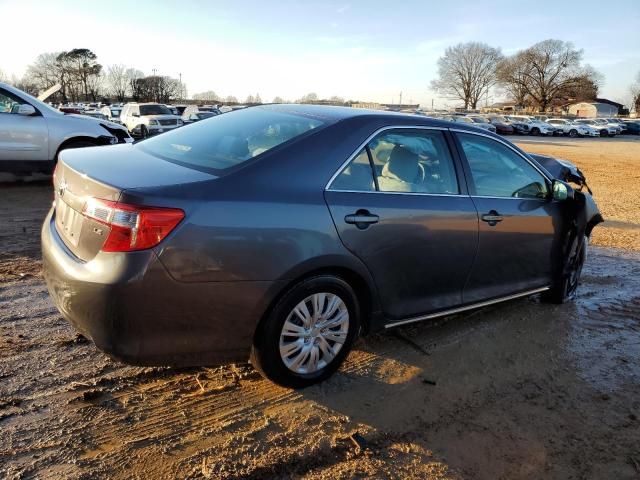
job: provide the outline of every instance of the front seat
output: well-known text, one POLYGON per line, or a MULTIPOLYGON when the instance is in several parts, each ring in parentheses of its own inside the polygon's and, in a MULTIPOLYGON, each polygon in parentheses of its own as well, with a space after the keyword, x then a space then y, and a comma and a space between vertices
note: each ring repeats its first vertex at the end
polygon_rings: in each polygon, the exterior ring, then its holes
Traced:
POLYGON ((419 156, 408 149, 397 144, 390 153, 388 161, 383 168, 381 174, 378 178, 378 182, 380 189, 384 191, 407 192, 424 192, 423 184, 424 178, 424 169, 419 163, 419 156))

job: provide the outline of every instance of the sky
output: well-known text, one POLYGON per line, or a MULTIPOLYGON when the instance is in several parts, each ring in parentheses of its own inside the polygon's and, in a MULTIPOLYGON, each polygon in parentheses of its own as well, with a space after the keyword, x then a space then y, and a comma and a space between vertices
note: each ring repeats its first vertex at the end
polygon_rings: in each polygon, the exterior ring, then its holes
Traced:
MULTIPOLYGON (((87 47, 96 53, 102 65, 121 64, 178 78, 181 73, 189 94, 212 90, 222 96, 233 95, 241 100, 258 92, 264 102, 278 96, 291 101, 313 91, 322 99, 335 95, 348 99, 386 103, 402 101, 443 108, 459 104, 454 100, 441 97, 428 86, 437 74, 437 60, 448 46, 467 41, 480 41, 501 49, 506 56, 550 37, 571 42, 584 52, 584 63, 590 64, 605 76, 600 96, 629 104, 629 87, 640 69, 640 0, 617 0, 613 2, 578 0, 521 2, 484 0, 434 1, 420 0, 386 1, 238 0, 232 1, 174 0, 97 2, 82 0, 0 0, 0 71, 20 76, 39 54, 87 47)), ((488 97, 489 104, 502 98, 497 90, 488 97)))

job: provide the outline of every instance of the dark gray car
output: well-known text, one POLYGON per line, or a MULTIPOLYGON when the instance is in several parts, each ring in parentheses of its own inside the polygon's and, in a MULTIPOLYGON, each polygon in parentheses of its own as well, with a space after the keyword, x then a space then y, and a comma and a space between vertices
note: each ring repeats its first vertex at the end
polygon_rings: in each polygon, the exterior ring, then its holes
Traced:
POLYGON ((101 349, 126 362, 147 365, 200 365, 242 360, 250 356, 254 366, 267 377, 283 385, 301 387, 324 379, 337 369, 358 335, 540 292, 559 302, 574 295, 591 230, 602 219, 590 195, 559 180, 536 160, 496 135, 471 127, 415 116, 344 108, 276 105, 249 108, 217 116, 136 144, 62 152, 54 177, 55 203, 42 227, 44 274, 52 297, 64 317, 101 349))

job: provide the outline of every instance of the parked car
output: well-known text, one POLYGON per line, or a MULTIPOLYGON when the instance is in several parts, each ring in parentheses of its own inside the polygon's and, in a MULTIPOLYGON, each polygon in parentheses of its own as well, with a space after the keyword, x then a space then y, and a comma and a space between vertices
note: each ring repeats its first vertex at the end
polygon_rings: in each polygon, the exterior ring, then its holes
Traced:
POLYGON ((620 127, 620 131, 619 132, 620 134, 624 134, 626 132, 627 128, 625 123, 622 119, 618 118, 604 118, 603 120, 607 121, 610 124, 620 127))
POLYGON ((625 120, 624 122, 625 126, 627 129, 627 133, 636 135, 640 135, 640 120, 625 120))
POLYGON ((110 106, 106 106, 102 107, 101 112, 111 121, 115 123, 122 124, 120 118, 122 110, 122 106, 116 106, 112 105, 110 106))
POLYGON ((618 128, 612 125, 604 124, 600 122, 596 122, 595 119, 578 119, 574 121, 578 124, 588 125, 598 130, 601 137, 605 137, 609 136, 614 137, 618 132, 618 128))
POLYGON ((133 135, 140 138, 144 138, 177 128, 183 125, 183 121, 179 116, 175 115, 164 105, 156 103, 127 103, 123 108, 120 117, 121 121, 133 135))
POLYGON ((101 120, 108 120, 108 119, 104 114, 99 111, 95 110, 86 110, 81 113, 81 115, 82 115, 101 120))
POLYGON ((495 125, 494 125, 485 118, 480 116, 478 116, 471 115, 467 118, 470 118, 473 122, 477 124, 476 126, 489 131, 493 133, 496 133, 497 129, 495 125))
POLYGON ((590 194, 555 177, 535 159, 502 138, 466 123, 447 123, 423 117, 347 108, 306 105, 258 106, 215 117, 135 144, 62 154, 54 178, 55 203, 44 222, 42 233, 44 276, 53 301, 64 317, 101 349, 129 363, 152 365, 200 365, 250 359, 265 377, 288 387, 303 387, 325 379, 339 367, 359 335, 543 292, 550 301, 562 302, 575 295, 590 233, 602 219, 590 194))
POLYGON ((557 130, 562 132, 562 134, 572 137, 585 136, 591 136, 595 137, 600 136, 599 130, 589 125, 577 123, 571 120, 556 118, 547 120, 547 123, 553 125, 557 130))
POLYGON ((495 126, 498 134, 505 135, 516 133, 516 128, 503 116, 495 115, 491 115, 486 117, 491 124, 495 126))
POLYGON ((133 141, 127 131, 121 126, 108 121, 92 118, 83 115, 65 114, 15 87, 0 82, 0 171, 16 173, 51 172, 60 152, 67 149, 129 142, 133 141))
POLYGON ((614 128, 617 135, 621 134, 622 132, 622 128, 619 123, 616 122, 612 122, 607 119, 603 118, 597 118, 593 120, 598 124, 614 128))
POLYGON ((517 115, 509 116, 509 118, 518 122, 527 124, 529 128, 529 134, 536 136, 539 135, 554 135, 556 129, 549 124, 543 121, 537 119, 533 117, 517 115))
POLYGON ((491 131, 495 134, 495 127, 489 123, 482 122, 478 121, 475 121, 472 117, 459 115, 452 115, 450 121, 457 123, 462 123, 470 125, 484 130, 491 131))
POLYGON ((216 114, 212 112, 191 112, 193 113, 183 115, 183 122, 186 124, 192 123, 209 118, 216 116, 216 114))
POLYGON ((530 122, 516 119, 511 116, 504 116, 510 124, 514 129, 517 134, 525 135, 529 135, 530 131, 529 123, 530 122))

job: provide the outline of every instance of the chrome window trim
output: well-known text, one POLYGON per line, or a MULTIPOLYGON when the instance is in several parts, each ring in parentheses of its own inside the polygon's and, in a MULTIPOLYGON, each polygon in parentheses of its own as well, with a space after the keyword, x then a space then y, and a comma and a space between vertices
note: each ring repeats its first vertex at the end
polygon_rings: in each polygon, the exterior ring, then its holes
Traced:
POLYGON ((405 195, 434 196, 448 197, 467 198, 471 197, 467 194, 442 194, 419 192, 403 192, 383 191, 371 190, 367 191, 363 191, 340 189, 332 189, 327 191, 333 192, 344 193, 352 193, 375 194, 405 195))
MULTIPOLYGON (((362 143, 358 147, 336 171, 332 176, 324 187, 324 191, 341 191, 339 190, 331 190, 331 185, 334 181, 365 146, 374 138, 381 133, 387 130, 398 129, 410 129, 429 130, 446 131, 450 129, 442 127, 419 125, 393 125, 389 126, 381 127, 372 134, 362 143)), ((412 195, 419 194, 419 193, 409 192, 396 192, 368 191, 368 193, 402 193, 412 195)), ((458 182, 458 177, 456 173, 456 179, 458 182)), ((451 160, 454 161, 453 154, 451 160)), ((356 193, 364 193, 359 191, 356 193)), ((372 180, 373 178, 373 172, 372 174, 372 180)))
POLYGON ((550 286, 547 286, 538 288, 489 300, 487 300, 461 307, 457 307, 443 311, 406 319, 385 324, 385 329, 387 329, 402 325, 432 319, 463 312, 469 310, 507 301, 543 292, 549 290, 550 286))
MULTIPOLYGON (((465 130, 451 128, 451 132, 462 133, 485 137, 500 143, 508 148, 528 163, 544 177, 547 181, 552 182, 553 179, 548 177, 541 169, 530 160, 508 143, 502 139, 487 135, 481 132, 472 132, 465 130)), ((488 197, 491 198, 517 198, 515 197, 488 197)), ((465 152, 460 152, 463 154, 465 152)), ((466 153, 465 156, 466 159, 466 153)))

